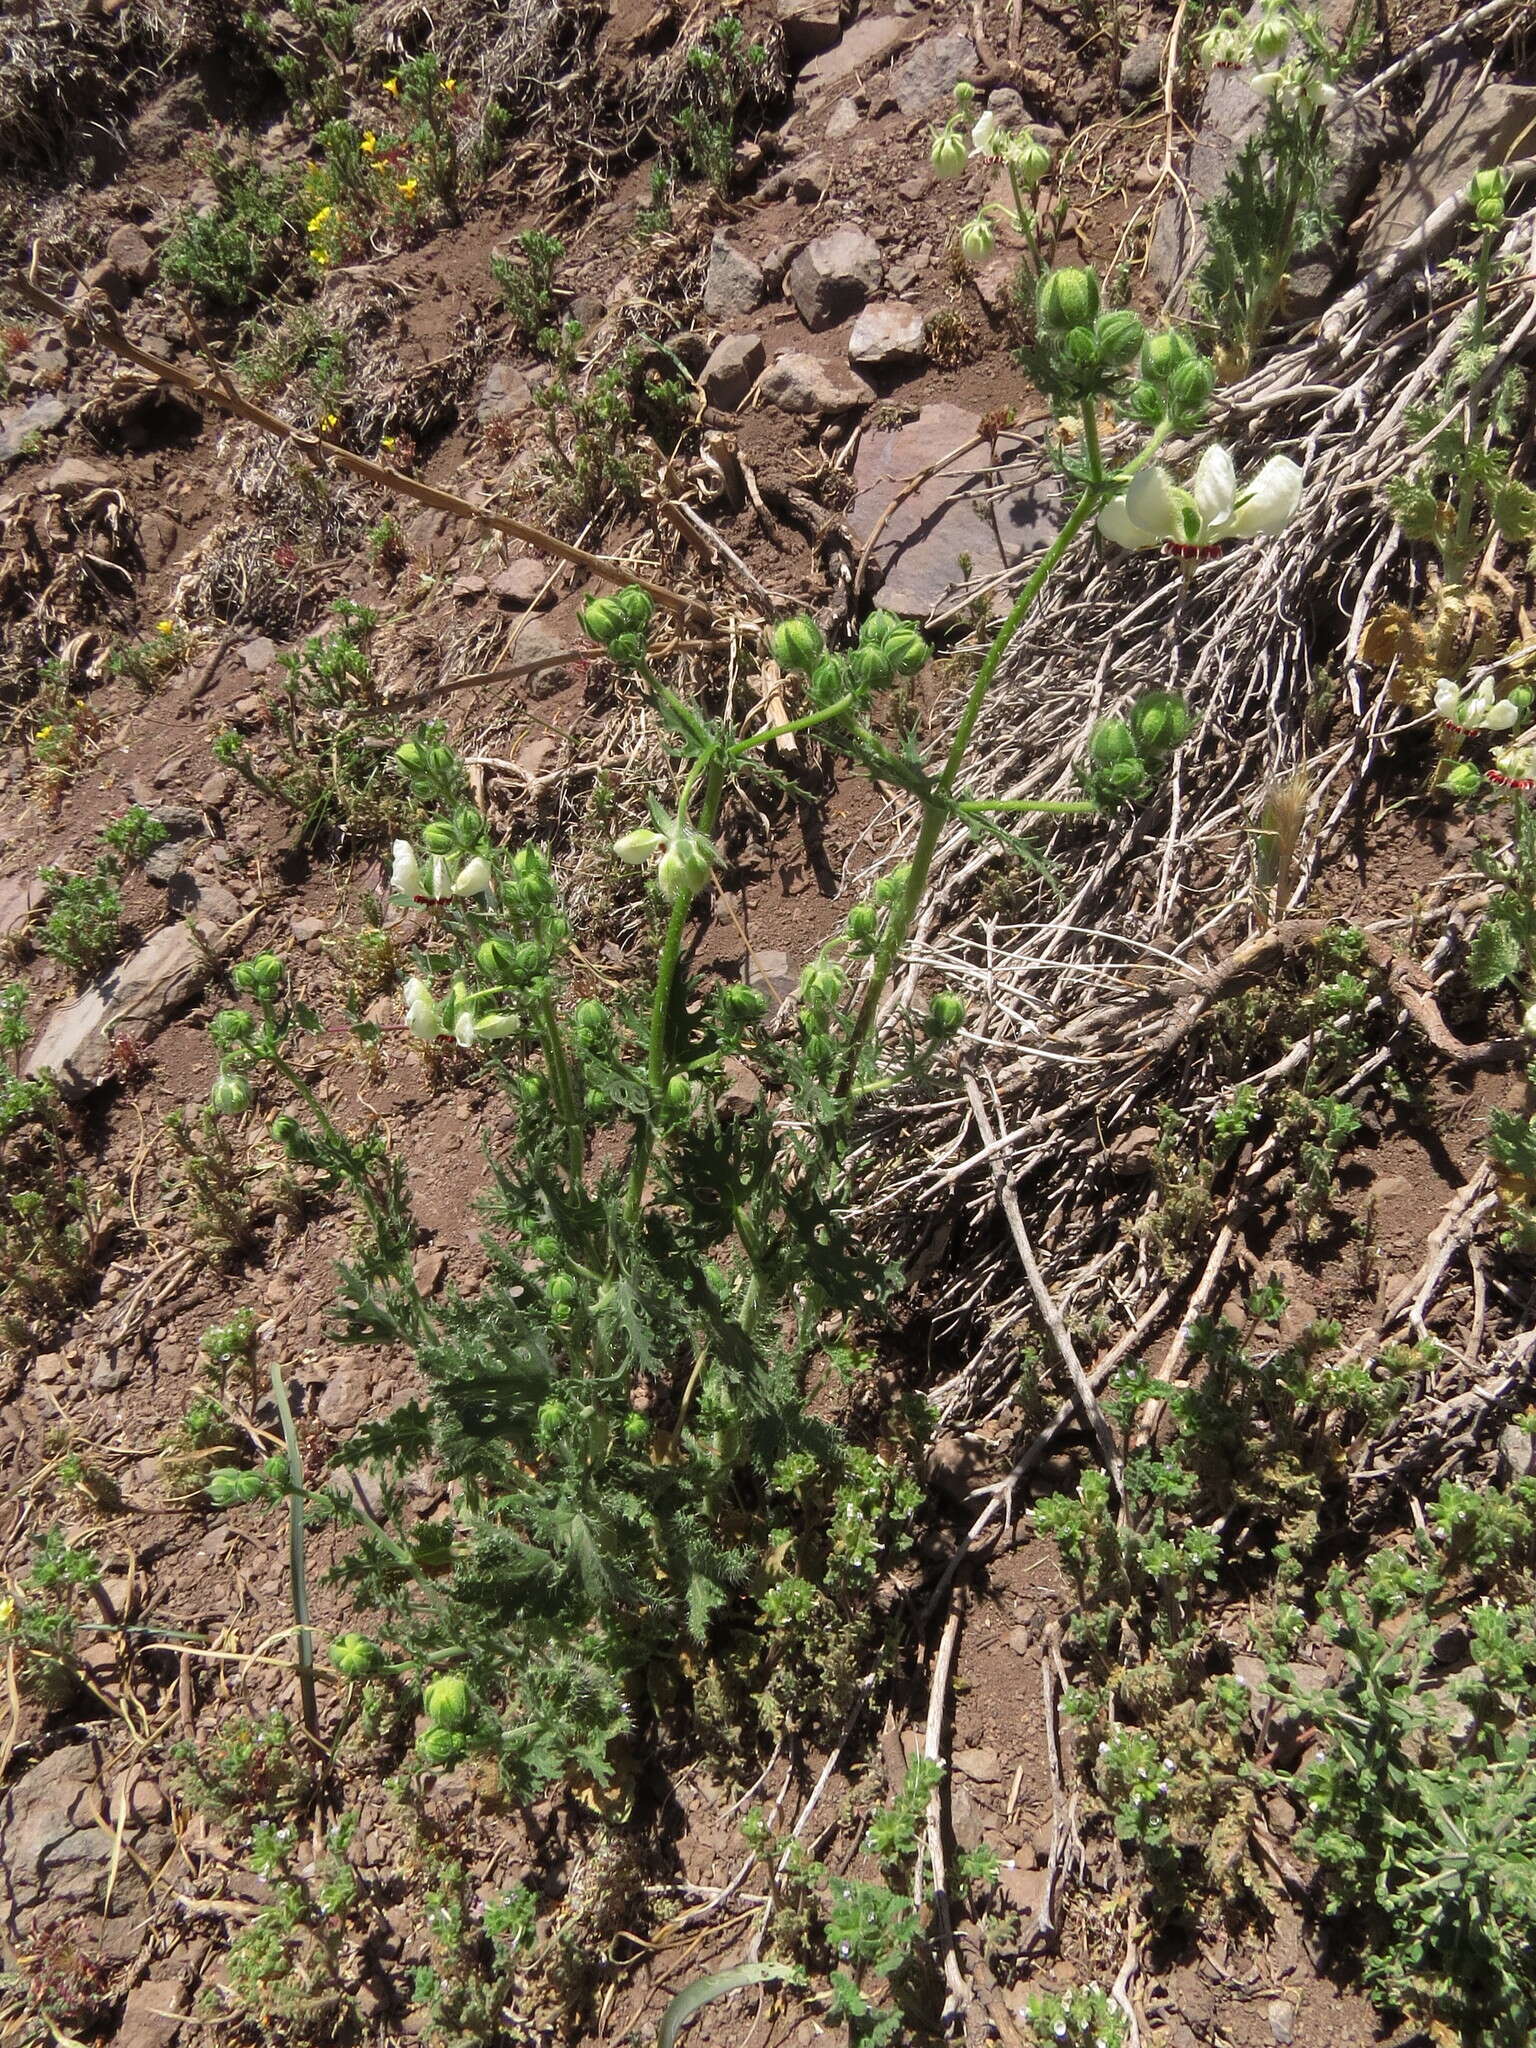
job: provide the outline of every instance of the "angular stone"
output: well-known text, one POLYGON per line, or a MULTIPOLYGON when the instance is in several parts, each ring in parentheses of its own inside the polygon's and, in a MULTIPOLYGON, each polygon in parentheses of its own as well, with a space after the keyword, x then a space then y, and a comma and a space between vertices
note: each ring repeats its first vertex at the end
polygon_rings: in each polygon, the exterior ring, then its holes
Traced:
POLYGON ((155 251, 141 230, 131 225, 123 225, 110 234, 105 249, 105 257, 127 281, 134 290, 142 289, 154 279, 158 261, 155 251))
POLYGON ((165 925, 134 955, 52 1015, 27 1060, 25 1070, 29 1077, 51 1069, 66 1100, 80 1100, 108 1078, 111 1036, 120 1030, 143 1042, 151 1039, 197 994, 209 970, 205 951, 183 924, 165 925))
MULTIPOLYGON (((854 464, 855 499, 847 517, 856 540, 865 541, 907 480, 937 464, 934 475, 904 498, 882 530, 870 563, 882 579, 879 602, 886 609, 920 620, 957 601, 965 591, 988 582, 1049 541, 1055 531, 1059 485, 1049 474, 993 499, 996 482, 1039 445, 1036 433, 1000 435, 995 454, 986 442, 961 455, 955 452, 976 434, 977 415, 950 404, 925 406, 917 420, 887 433, 865 433, 854 464)), ((1006 600, 997 594, 992 601, 1000 608, 1006 600)))
POLYGON ((860 126, 860 117, 857 105, 850 97, 838 101, 828 119, 825 131, 828 141, 841 141, 853 134, 860 126))
POLYGON ((252 674, 265 674, 273 665, 276 654, 276 647, 270 638, 261 637, 244 644, 239 652, 246 668, 252 674))
POLYGON ((44 434, 60 426, 69 415, 70 406, 57 397, 47 396, 35 400, 0 426, 0 461, 17 460, 28 452, 27 444, 32 436, 44 434))
POLYGON ((1532 154, 1531 139, 1536 133, 1536 86, 1497 80, 1482 82, 1480 66, 1470 64, 1455 73, 1448 66, 1425 94, 1425 124, 1405 163, 1387 184, 1361 246, 1360 263, 1367 269, 1414 232, 1442 201, 1466 185, 1476 170, 1504 165, 1514 157, 1532 154))
POLYGON ((491 365, 486 373, 477 396, 475 416, 477 425, 483 429, 494 420, 516 417, 529 410, 533 402, 533 393, 527 378, 516 365, 504 362, 491 365))
POLYGON ((926 319, 919 308, 893 301, 872 303, 864 308, 854 325, 849 344, 849 360, 860 367, 886 368, 908 364, 922 359, 926 319))
POLYGON ((733 249, 722 234, 716 233, 712 241, 703 294, 704 309, 711 318, 720 319, 749 314, 762 303, 764 295, 763 273, 757 264, 738 250, 733 249))
POLYGON ((41 1907, 53 1915, 100 1910, 106 1897, 109 1875, 115 1868, 111 1908, 114 1915, 130 1914, 142 1907, 146 1888, 138 1871, 161 1864, 169 1839, 162 1828, 148 1833, 130 1812, 123 1840, 136 1854, 124 1855, 116 1849, 112 1824, 117 1804, 111 1782, 103 1783, 111 1768, 103 1747, 94 1740, 55 1749, 8 1787, 0 1799, 0 1905, 4 1919, 41 1907))
POLYGON ((811 60, 802 71, 796 87, 796 99, 811 100, 829 88, 872 69, 912 35, 912 24, 895 16, 873 16, 857 21, 832 48, 811 60))
POLYGON ((1251 88, 1244 72, 1219 68, 1211 73, 1206 87, 1196 132, 1181 168, 1180 181, 1158 209, 1149 245, 1146 278, 1159 297, 1166 297, 1179 279, 1198 264, 1205 244, 1199 221, 1200 209, 1218 193, 1244 142, 1262 126, 1266 104, 1251 88))
POLYGON ((841 33, 842 0, 775 0, 775 12, 783 34, 786 48, 792 57, 800 58, 812 56, 829 49, 837 42, 841 33))
POLYGON ((962 80, 973 80, 979 66, 977 50, 970 37, 958 32, 929 38, 918 44, 895 72, 892 85, 897 107, 907 118, 928 111, 952 94, 954 86, 962 80))
POLYGON ((63 499, 75 498, 111 484, 112 480, 110 473, 99 465, 76 458, 67 458, 52 471, 45 481, 44 488, 63 499))
POLYGON ((788 291, 805 326, 815 333, 856 314, 880 286, 885 271, 879 249, 871 237, 854 227, 842 227, 815 239, 793 260, 787 275, 788 291))
POLYGON ((863 407, 873 401, 874 393, 864 381, 804 353, 788 352, 779 354, 757 384, 761 400, 795 416, 815 417, 863 407))
POLYGON ((150 1979, 129 1991, 121 2020, 113 2037, 113 2048, 169 2048, 180 2030, 180 2016, 186 2012, 190 1996, 189 1987, 175 1979, 150 1979))
POLYGON ((707 404, 729 411, 735 411, 746 398, 764 367, 766 359, 762 338, 754 333, 726 336, 712 352, 700 375, 700 387, 707 404))

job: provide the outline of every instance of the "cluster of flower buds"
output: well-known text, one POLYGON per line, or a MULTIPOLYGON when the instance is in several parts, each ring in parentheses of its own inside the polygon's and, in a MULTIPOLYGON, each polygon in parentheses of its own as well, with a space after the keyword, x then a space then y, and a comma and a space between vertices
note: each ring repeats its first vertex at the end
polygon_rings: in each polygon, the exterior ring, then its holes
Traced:
POLYGON ((1487 233, 1495 232, 1504 222, 1509 184, 1508 174, 1498 167, 1477 172, 1469 183, 1467 196, 1477 225, 1487 233))
POLYGON ((1267 0, 1256 20, 1248 20, 1234 8, 1225 8, 1197 44, 1202 61, 1210 71, 1254 67, 1250 80, 1253 90, 1287 114, 1313 111, 1334 102, 1338 92, 1326 73, 1324 50, 1315 26, 1297 14, 1289 0, 1267 0))
POLYGON ((1139 379, 1120 402, 1127 416, 1152 429, 1165 420, 1175 433, 1190 433, 1202 422, 1216 381, 1216 367, 1180 332, 1172 329, 1147 336, 1140 352, 1139 379))
POLYGON ((613 851, 626 865, 643 866, 654 862, 656 887, 670 905, 692 900, 708 886, 716 859, 716 850, 707 837, 683 820, 661 815, 661 829, 637 828, 615 840, 613 851))
POLYGON ((1117 544, 1133 550, 1159 546, 1178 558, 1197 560, 1219 553, 1224 542, 1280 534, 1294 518, 1301 502, 1303 479, 1301 469, 1286 456, 1270 457, 1246 485, 1239 487, 1230 451, 1215 443, 1200 458, 1187 489, 1178 486, 1163 465, 1151 464, 1137 474, 1123 491, 1103 505, 1098 521, 1100 533, 1117 544))
POLYGON ((1099 279, 1091 269, 1063 266, 1043 274, 1036 289, 1036 323, 1043 382, 1054 399, 1094 400, 1120 388, 1124 372, 1139 356, 1148 337, 1139 318, 1131 309, 1103 309, 1099 279))
POLYGON ((611 659, 624 666, 635 666, 645 660, 647 636, 654 613, 654 602, 643 588, 631 585, 612 594, 591 599, 581 608, 582 625, 590 637, 605 649, 611 659))
POLYGON ((911 624, 886 611, 875 611, 864 620, 857 645, 844 655, 830 653, 815 622, 804 616, 784 622, 774 629, 769 641, 771 655, 781 669, 805 677, 812 706, 822 711, 845 705, 850 709, 865 704, 875 691, 889 686, 898 676, 915 676, 932 657, 929 645, 911 624))
POLYGON ((1099 720, 1089 737, 1086 768, 1078 771, 1085 786, 1098 803, 1111 807, 1143 796, 1169 757, 1187 738, 1194 722, 1185 701, 1178 693, 1153 689, 1140 694, 1124 717, 1112 716, 1099 720))
MULTIPOLYGON (((1017 232, 1028 233, 1028 223, 1018 215, 1024 193, 1034 193, 1049 174, 1053 163, 1049 149, 1028 130, 1011 130, 990 109, 971 120, 976 94, 967 83, 955 87, 956 111, 942 129, 933 130, 929 160, 937 176, 947 179, 962 176, 972 161, 981 160, 999 164, 1007 169, 1014 192, 1017 232)), ((982 262, 995 247, 996 235, 991 212, 1009 210, 985 205, 960 232, 959 246, 969 261, 982 262)))
POLYGON ((1529 710, 1533 695, 1528 686, 1518 686, 1505 697, 1498 696, 1492 674, 1485 673, 1468 687, 1447 678, 1438 679, 1432 699, 1436 715, 1456 732, 1466 735, 1482 732, 1499 733, 1512 731, 1529 710))
POLYGON ((468 1731, 472 1729, 476 1716, 473 1696, 465 1680, 457 1676, 445 1676, 429 1682, 423 1691, 423 1705, 429 1725, 418 1739, 418 1751, 427 1763, 437 1766, 448 1766, 460 1760, 468 1748, 468 1731))

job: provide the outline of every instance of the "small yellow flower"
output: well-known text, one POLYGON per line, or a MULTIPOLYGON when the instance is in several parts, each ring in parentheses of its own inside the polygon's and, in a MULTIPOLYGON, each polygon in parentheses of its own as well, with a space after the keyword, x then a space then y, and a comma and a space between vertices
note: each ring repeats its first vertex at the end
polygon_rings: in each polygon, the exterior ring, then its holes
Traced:
POLYGON ((413 176, 397 183, 397 189, 402 196, 409 201, 414 199, 417 194, 419 181, 413 176))
POLYGON ((448 94, 454 94, 457 90, 457 80, 451 77, 446 79, 442 83, 442 90, 448 94))
POLYGON ((376 172, 386 176, 391 175, 391 168, 388 162, 380 159, 375 159, 373 167, 376 172))
POLYGON ((333 216, 333 208, 327 204, 308 222, 308 231, 312 234, 318 233, 333 216))
POLYGON ((320 432, 331 432, 339 425, 339 416, 334 413, 328 413, 320 421, 319 426, 320 432))
POLYGON ((377 148, 377 136, 371 131, 366 131, 361 141, 360 150, 365 155, 372 156, 377 148))
POLYGON ((400 89, 398 78, 384 81, 383 90, 394 97, 398 97, 400 89))
POLYGON ((46 724, 37 729, 36 739, 45 741, 53 735, 55 729, 52 724, 46 724))
POLYGON ((311 259, 318 267, 327 267, 330 261, 328 254, 323 249, 315 248, 310 251, 311 259))
POLYGON ((381 445, 384 450, 392 452, 395 448, 397 444, 397 437, 391 436, 386 436, 381 438, 381 445))
POLYGON ((158 621, 155 629, 161 636, 169 638, 176 632, 176 623, 168 618, 158 621))

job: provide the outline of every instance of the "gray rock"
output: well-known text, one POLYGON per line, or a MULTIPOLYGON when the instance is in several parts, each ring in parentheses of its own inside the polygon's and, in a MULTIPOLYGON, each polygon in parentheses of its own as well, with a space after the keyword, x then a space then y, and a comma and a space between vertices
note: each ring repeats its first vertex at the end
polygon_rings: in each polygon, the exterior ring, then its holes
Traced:
POLYGON ((489 581, 489 592, 500 603, 514 609, 545 608, 556 601, 558 591, 551 586, 549 565, 534 557, 521 557, 513 560, 489 581))
POLYGON ((897 106, 903 115, 909 117, 929 111, 951 94, 958 81, 972 80, 980 65, 976 49, 969 36, 956 32, 922 40, 895 71, 892 86, 897 106))
POLYGON ((922 359, 926 319, 921 310, 913 306, 893 301, 872 303, 864 308, 855 322, 849 344, 849 361, 862 367, 885 368, 908 364, 922 359))
POLYGON ((998 87, 989 92, 986 103, 987 108, 999 122, 1008 127, 1020 127, 1026 123, 1026 108, 1022 95, 1012 87, 998 87))
POLYGON ((0 462, 16 460, 26 454, 31 437, 49 432, 63 424, 72 409, 66 402, 56 396, 45 396, 35 400, 0 426, 0 462))
POLYGON ((158 886, 168 886, 183 872, 187 849, 173 841, 156 847, 143 862, 142 871, 146 880, 158 886))
POLYGON ((367 1409, 371 1398, 372 1368, 357 1362, 345 1362, 334 1372, 319 1399, 316 1411, 319 1420, 333 1429, 349 1429, 355 1426, 367 1409))
POLYGON ((796 982, 791 972, 790 962, 786 953, 777 949, 756 949, 749 955, 749 985, 756 990, 775 1008, 796 994, 796 982))
POLYGON ((180 2030, 180 2016, 186 2012, 190 1999, 190 1987, 175 1979, 149 1979, 129 1992, 120 2021, 113 2035, 113 2048, 169 2048, 180 2030))
POLYGON ((828 328, 857 313, 880 286, 884 272, 879 248, 867 234, 853 227, 843 227, 815 239, 792 261, 787 276, 788 291, 805 326, 814 332, 828 328))
POLYGON ((1536 131, 1536 86, 1497 80, 1482 82, 1480 66, 1469 64, 1463 69, 1444 67, 1425 94, 1423 126, 1406 161, 1386 184, 1359 252, 1362 267, 1370 267, 1415 231, 1442 201, 1463 187, 1477 170, 1497 166, 1531 153, 1530 138, 1536 131))
POLYGON ((154 1038, 177 1012, 193 1000, 206 977, 209 963, 203 948, 183 924, 170 924, 161 929, 134 955, 53 1014, 27 1059, 25 1071, 30 1076, 51 1069, 66 1100, 81 1100, 105 1080, 110 1064, 110 1038, 116 1032, 125 1031, 141 1042, 154 1038))
POLYGON ((118 1809, 106 1751, 95 1740, 54 1750, 8 1787, 0 1801, 0 1902, 9 1918, 42 1906, 50 1914, 100 1910, 106 1899, 109 1874, 115 1870, 111 1903, 112 1915, 128 1915, 142 1909, 146 1889, 139 1871, 161 1866, 171 1841, 163 1826, 150 1827, 137 1803, 128 1812, 123 1841, 136 1853, 126 1856, 115 1848, 112 1826, 102 1826, 98 1815, 114 1815, 118 1809))
POLYGON ((1218 193, 1244 142, 1262 126, 1266 104, 1252 89, 1243 72, 1223 69, 1212 72, 1205 91, 1196 133, 1181 168, 1182 188, 1175 186, 1158 210, 1149 245, 1146 277, 1154 292, 1166 300, 1177 282, 1197 266, 1204 249, 1204 235, 1199 223, 1200 209, 1218 193))
POLYGON ((815 417, 863 407, 873 400, 874 392, 864 381, 804 353, 788 352, 779 354, 757 384, 762 401, 794 416, 815 417))
MULTIPOLYGON (((847 519, 857 541, 865 541, 908 479, 933 465, 940 465, 932 477, 902 501, 882 530, 870 562, 881 578, 880 604, 904 616, 926 618, 1048 543, 1056 528, 1059 485, 1042 464, 1040 477, 993 500, 997 472, 1006 473, 1039 448, 1037 435, 1027 432, 1001 436, 996 455, 984 444, 960 456, 954 452, 976 433, 977 415, 950 404, 925 406, 916 421, 888 432, 864 434, 854 466, 855 498, 847 519)), ((1000 593, 992 601, 1001 609, 1007 599, 1000 593)))
POLYGON ((527 378, 515 364, 503 362, 491 365, 482 381, 477 397, 475 411, 476 424, 482 429, 495 420, 518 417, 532 407, 533 394, 527 378))
POLYGON ((99 465, 76 458, 67 458, 52 471, 45 481, 44 488, 63 499, 69 500, 110 485, 112 481, 110 473, 99 465))
POLYGON ((243 644, 240 653, 245 666, 251 674, 265 674, 273 665, 276 654, 276 647, 270 638, 261 637, 243 644))
POLYGON ((702 370, 709 356, 709 345, 706 336, 692 329, 677 332, 667 337, 663 346, 680 360, 690 374, 697 377, 702 370))
POLYGON ((712 241, 703 297, 704 310, 713 318, 720 319, 749 314, 764 301, 764 275, 758 265, 740 251, 733 249, 722 234, 716 233, 712 241))
POLYGON ((828 119, 825 131, 828 141, 841 141, 853 134, 860 126, 860 115, 855 101, 849 97, 837 102, 828 119))
POLYGON ((889 14, 858 20, 834 46, 805 65, 796 86, 796 101, 812 102, 829 88, 871 71, 913 34, 912 24, 889 14))
POLYGON ((832 48, 841 36, 842 0, 775 0, 775 11, 789 55, 796 58, 810 57, 832 48))
POLYGON ((140 229, 130 224, 115 229, 108 239, 104 254, 134 290, 141 290, 153 280, 158 266, 158 259, 152 245, 140 229))
POLYGON ((1121 62, 1120 91, 1122 104, 1129 109, 1160 90, 1162 69, 1167 40, 1165 32, 1155 31, 1142 37, 1121 62))
POLYGON ((764 183, 760 192, 761 199, 767 201, 788 195, 803 205, 814 204, 822 198, 832 182, 832 170, 826 159, 820 156, 812 156, 795 165, 787 166, 764 183))
POLYGON ((701 374, 700 383, 706 403, 730 411, 736 410, 747 396, 764 367, 766 359, 762 338, 754 333, 726 336, 712 352, 701 374))

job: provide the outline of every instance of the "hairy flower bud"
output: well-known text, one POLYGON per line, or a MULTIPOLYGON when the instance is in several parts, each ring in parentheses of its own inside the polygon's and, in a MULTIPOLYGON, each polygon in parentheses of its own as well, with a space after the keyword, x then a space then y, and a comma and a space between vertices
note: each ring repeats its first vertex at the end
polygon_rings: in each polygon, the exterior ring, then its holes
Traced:
POLYGON ((1179 418, 1193 422, 1203 415, 1216 382, 1216 371, 1214 363, 1197 356, 1176 368, 1168 382, 1168 390, 1173 409, 1179 418))
POLYGON ((418 1752, 426 1763, 435 1767, 449 1767, 461 1760, 468 1748, 465 1736, 456 1730, 440 1725, 433 1725, 422 1732, 417 1743, 418 1752))
POLYGON ((230 1468, 221 1468, 211 1473, 207 1482, 208 1497, 213 1506, 220 1508, 248 1504, 259 1498, 265 1490, 265 1481, 259 1472, 230 1468))
POLYGON ((887 687, 893 679, 896 670, 887 648, 860 645, 847 658, 847 672, 854 689, 861 694, 887 687))
POLYGON ((252 1092, 248 1081, 243 1074, 222 1068, 210 1090, 210 1104, 216 1115, 229 1116, 242 1114, 251 1107, 252 1092))
POLYGON ((773 631, 770 641, 772 655, 780 669, 811 676, 825 652, 825 643, 820 630, 811 618, 802 616, 781 623, 773 631))
POLYGON ((660 859, 657 869, 657 884, 664 898, 672 904, 697 896, 708 884, 715 852, 707 839, 691 828, 679 829, 660 859))
POLYGON ((607 652, 613 661, 623 667, 638 667, 645 661, 647 650, 645 636, 636 632, 627 630, 614 636, 607 644, 607 652))
POLYGON ((440 858, 450 855, 458 849, 458 841, 455 826, 451 820, 437 819, 431 821, 423 828, 422 835, 424 845, 429 854, 440 858))
POLYGON ((475 959, 479 971, 492 983, 505 983, 517 977, 517 944, 501 934, 483 939, 476 948, 475 959))
POLYGON ((937 1038, 951 1038, 960 1029, 965 1020, 966 1006, 962 996, 952 991, 942 990, 935 993, 930 1002, 927 1022, 931 1033, 937 1038))
POLYGON ((1505 215, 1508 186, 1507 174, 1499 168, 1488 168, 1475 173, 1468 186, 1467 196, 1477 224, 1486 229, 1494 229, 1502 225, 1505 215))
POLYGON ((649 828, 640 827, 624 834, 613 843, 613 851, 618 859, 628 865, 638 866, 644 864, 656 856, 666 844, 663 835, 649 828))
POLYGON ((883 650, 898 674, 909 677, 918 674, 931 657, 931 650, 928 644, 914 628, 908 626, 901 629, 887 641, 883 650))
POLYGON ((839 656, 828 655, 818 662, 809 679, 809 696, 816 710, 827 710, 850 693, 850 680, 844 660, 839 656))
POLYGON ((601 596, 589 600, 582 608, 580 616, 583 628, 593 640, 606 647, 614 637, 629 629, 629 622, 617 598, 612 596, 601 596))
POLYGON ((1144 754, 1168 754, 1184 743, 1192 727, 1192 716, 1183 698, 1175 692, 1150 690, 1139 696, 1131 707, 1128 722, 1139 753, 1144 754))
POLYGON ((606 1046, 612 1039, 612 1022, 608 1009, 598 998, 586 998, 577 1004, 570 1015, 574 1035, 584 1048, 592 1049, 606 1046))
POLYGON ((1482 786, 1483 777, 1479 769, 1470 761, 1456 761, 1446 767, 1440 779, 1440 786, 1455 798, 1466 800, 1477 795, 1482 786))
POLYGON ((1049 149, 1030 132, 1026 131, 1007 138, 1000 153, 1013 170, 1021 187, 1027 191, 1034 191, 1050 172, 1052 160, 1049 149))
POLYGON ((473 1704, 469 1686, 462 1677, 450 1675, 434 1679, 423 1690, 423 1705, 428 1718, 442 1727, 456 1730, 464 1728, 471 1718, 473 1704))
POLYGON ((874 945, 878 936, 879 924, 878 912, 872 904, 862 903, 853 907, 848 914, 845 926, 850 943, 861 950, 867 950, 874 945))
POLYGON ((766 1012, 767 1000, 759 990, 741 983, 730 983, 720 990, 718 1000, 722 1016, 737 1026, 749 1025, 760 1020, 766 1012))
POLYGON ((906 629, 901 617, 888 611, 877 609, 869 614, 860 628, 859 643, 864 646, 883 647, 896 635, 906 629))
POLYGON ((963 175, 968 165, 969 155, 966 140, 959 127, 952 123, 943 129, 933 131, 930 153, 930 162, 935 175, 942 179, 952 179, 963 175))
POLYGON ((665 1091, 666 1108, 675 1115, 687 1114, 692 1105, 692 1087, 686 1076, 682 1074, 675 1074, 668 1078, 665 1091))
POLYGON ((272 1002, 280 991, 285 971, 281 957, 271 953, 264 953, 233 967, 231 978, 236 988, 264 1002, 272 1002))
POLYGON ((1063 267, 1051 271, 1041 279, 1037 292, 1037 317, 1042 328, 1051 334, 1064 335, 1070 330, 1087 326, 1096 319, 1100 308, 1100 288, 1096 273, 1083 268, 1063 267))
POLYGON ((1142 375, 1153 382, 1166 383, 1181 366, 1197 357, 1193 346, 1182 333, 1172 328, 1146 336, 1141 349, 1140 366, 1142 375))
POLYGON ((996 244, 996 233, 990 218, 984 214, 977 214, 959 231, 958 244, 961 254, 968 262, 981 263, 991 256, 996 244))
POLYGON ((1250 37, 1250 50, 1253 61, 1263 68, 1271 67, 1283 58, 1291 40, 1291 28, 1280 14, 1272 12, 1265 14, 1252 30, 1250 37))
POLYGON ((355 1681, 368 1677, 378 1669, 382 1661, 382 1653, 372 1640, 356 1632, 350 1632, 335 1639, 328 1648, 331 1661, 344 1678, 355 1681))
POLYGON ((654 603, 648 592, 637 585, 629 585, 620 590, 614 600, 623 616, 628 631, 642 635, 646 633, 654 615, 654 603))
POLYGON ((1145 337, 1145 331, 1139 318, 1130 309, 1117 309, 1101 313, 1094 324, 1094 336, 1100 361, 1108 368, 1122 368, 1140 353, 1145 337))
POLYGON ((1137 748, 1135 738, 1129 725, 1117 716, 1100 719, 1093 729, 1088 744, 1089 759, 1095 768, 1108 769, 1122 762, 1137 759, 1137 748))

